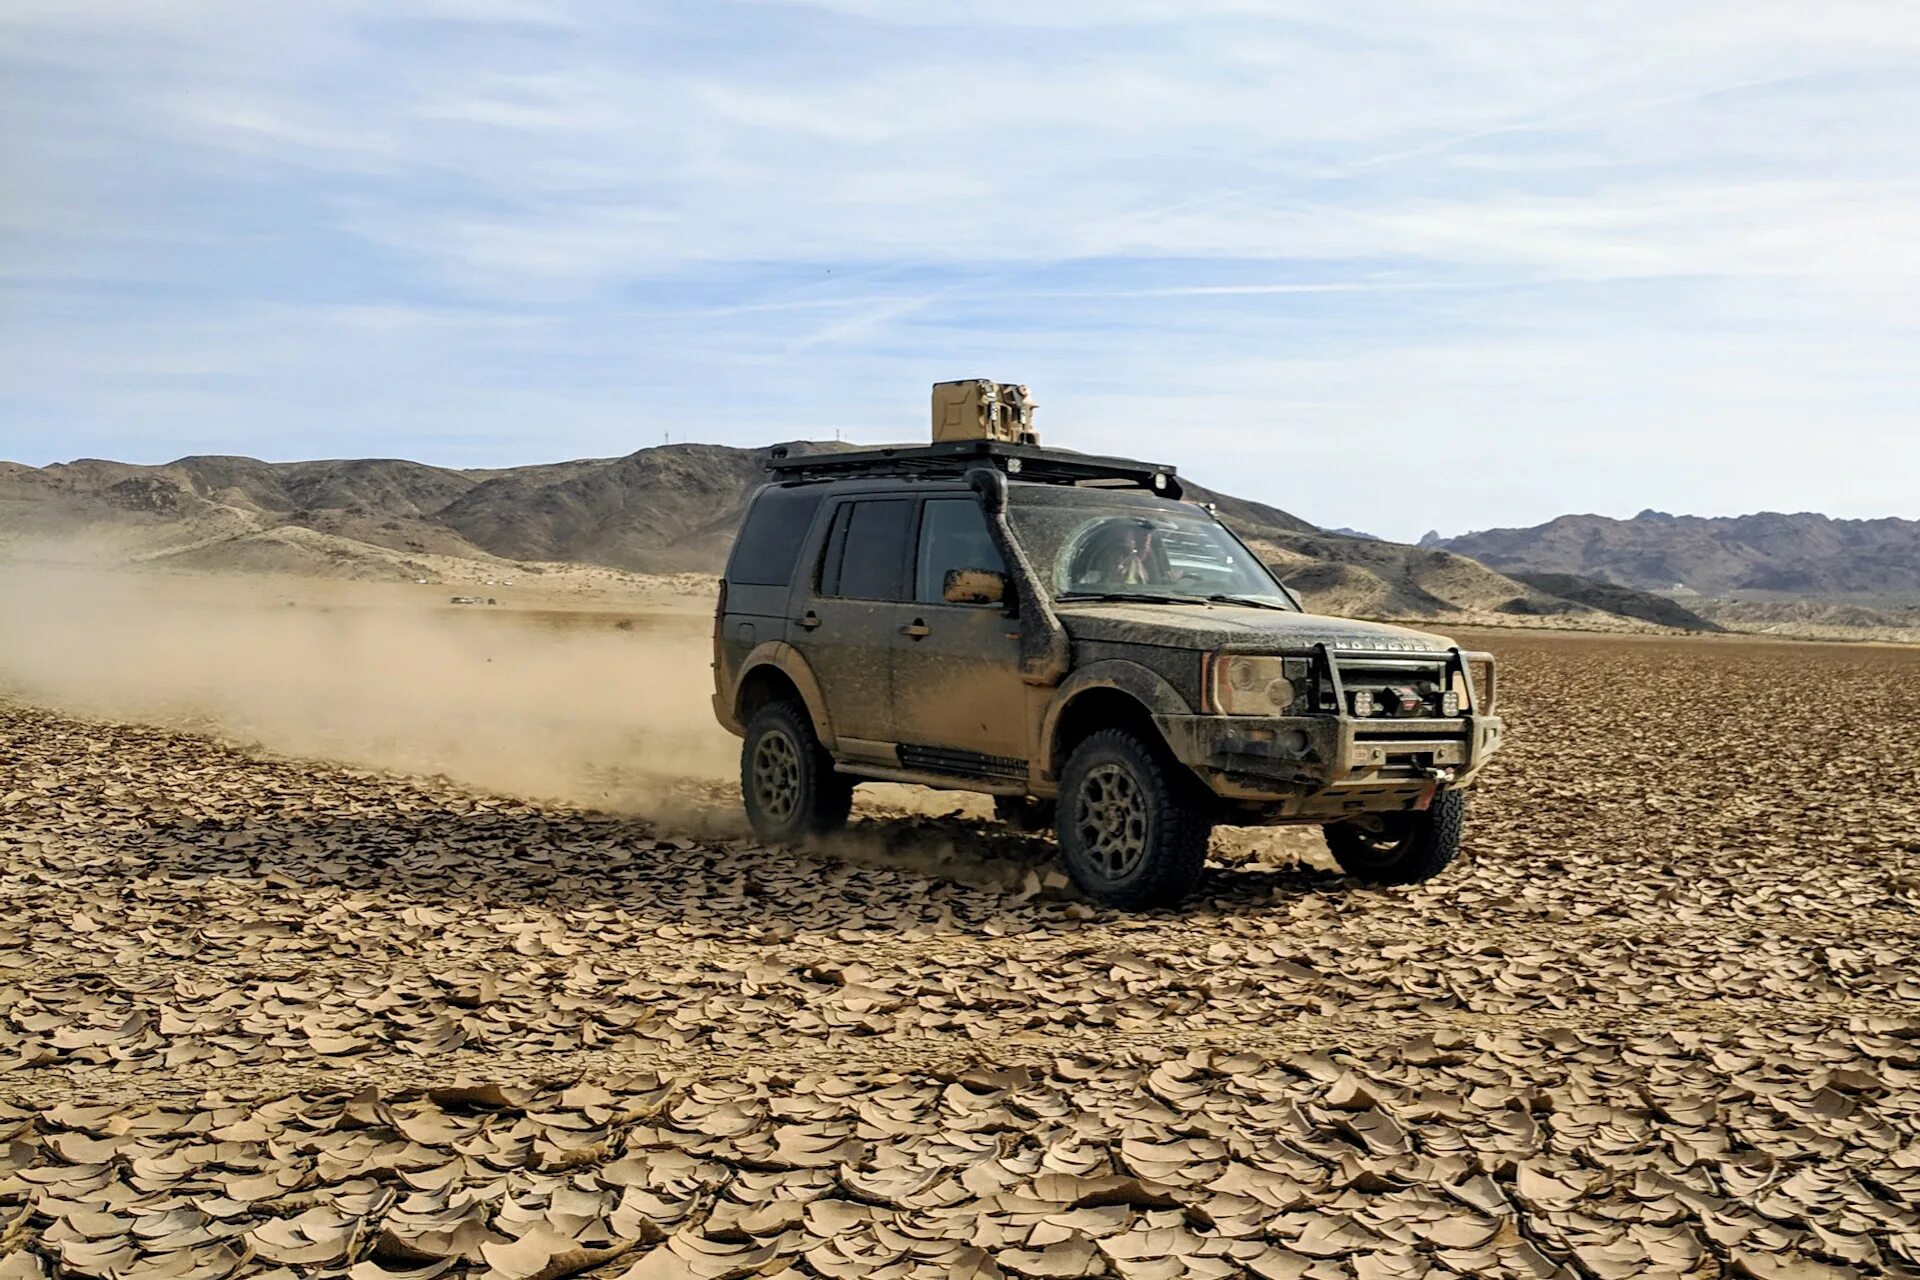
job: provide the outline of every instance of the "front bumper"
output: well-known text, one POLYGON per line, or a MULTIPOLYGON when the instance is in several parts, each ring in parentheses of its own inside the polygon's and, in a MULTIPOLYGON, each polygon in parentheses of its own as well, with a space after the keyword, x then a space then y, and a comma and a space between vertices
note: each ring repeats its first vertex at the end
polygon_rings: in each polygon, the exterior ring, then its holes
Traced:
POLYGON ((1348 800, 1415 798, 1437 786, 1464 787, 1502 743, 1503 721, 1490 713, 1442 719, 1367 719, 1327 715, 1271 718, 1215 715, 1161 715, 1154 720, 1175 755, 1225 798, 1280 805, 1303 816, 1346 810, 1348 800))
POLYGON ((1501 744, 1504 726, 1496 714, 1496 676, 1492 655, 1453 647, 1432 651, 1351 649, 1320 642, 1309 651, 1279 656, 1304 658, 1310 663, 1313 714, 1269 717, 1223 716, 1207 705, 1201 714, 1167 714, 1155 718, 1173 753, 1225 801, 1236 802, 1243 811, 1271 821, 1323 821, 1356 812, 1425 806, 1439 789, 1465 787, 1501 744), (1352 716, 1346 686, 1355 679, 1371 684, 1412 675, 1457 689, 1464 714, 1442 717, 1352 716))

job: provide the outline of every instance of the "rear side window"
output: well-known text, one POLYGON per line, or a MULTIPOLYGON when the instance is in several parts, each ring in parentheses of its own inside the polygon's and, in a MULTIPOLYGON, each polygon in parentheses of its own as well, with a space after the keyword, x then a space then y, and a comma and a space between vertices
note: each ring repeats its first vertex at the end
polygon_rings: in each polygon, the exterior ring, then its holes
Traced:
POLYGON ((786 586, 790 581, 800 550, 825 494, 818 486, 787 488, 770 487, 763 490, 753 504, 739 536, 727 573, 728 581, 746 585, 786 586))
POLYGON ((852 502, 838 510, 822 563, 820 594, 824 596, 890 601, 905 600, 907 547, 914 504, 910 500, 883 499, 852 502))
POLYGON ((946 573, 951 570, 987 570, 1005 575, 1005 564, 990 535, 982 509, 973 498, 944 498, 925 501, 916 564, 916 602, 943 603, 946 573))

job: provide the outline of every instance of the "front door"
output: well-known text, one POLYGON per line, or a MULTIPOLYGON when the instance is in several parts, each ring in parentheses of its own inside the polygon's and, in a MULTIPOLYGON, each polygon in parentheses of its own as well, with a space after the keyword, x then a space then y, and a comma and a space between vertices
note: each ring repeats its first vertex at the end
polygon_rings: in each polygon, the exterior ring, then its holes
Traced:
POLYGON ((977 499, 969 496, 927 498, 922 505, 912 573, 912 600, 904 638, 893 643, 894 734, 910 767, 1025 777, 1024 763, 1029 756, 1028 687, 1019 675, 1020 623, 1004 605, 956 605, 944 601, 944 582, 948 570, 971 569, 1007 574, 977 499), (916 763, 914 747, 932 749, 916 763))
POLYGON ((822 689, 833 732, 845 755, 891 761, 892 651, 903 639, 899 631, 906 623, 908 554, 915 504, 909 497, 844 500, 833 512, 818 571, 789 631, 791 641, 809 664, 822 689))

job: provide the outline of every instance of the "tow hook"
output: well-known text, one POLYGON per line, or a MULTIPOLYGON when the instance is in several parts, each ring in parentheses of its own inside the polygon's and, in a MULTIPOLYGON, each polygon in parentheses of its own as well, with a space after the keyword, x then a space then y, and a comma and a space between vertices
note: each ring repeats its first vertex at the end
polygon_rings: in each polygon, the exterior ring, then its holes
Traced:
POLYGON ((1457 775, 1453 769, 1429 766, 1420 771, 1426 781, 1413 806, 1413 810, 1423 812, 1429 809, 1433 799, 1442 785, 1451 783, 1457 775))

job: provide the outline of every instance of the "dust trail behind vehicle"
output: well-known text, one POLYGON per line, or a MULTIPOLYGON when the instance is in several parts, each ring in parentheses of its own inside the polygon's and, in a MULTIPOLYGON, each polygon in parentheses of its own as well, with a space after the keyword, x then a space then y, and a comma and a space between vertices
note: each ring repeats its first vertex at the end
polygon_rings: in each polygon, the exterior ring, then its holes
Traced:
POLYGON ((710 707, 708 622, 692 598, 669 612, 450 606, 445 587, 350 590, 308 582, 0 565, 0 694, 82 714, 204 729, 266 750, 450 778, 502 793, 689 819, 697 809, 704 825, 735 823, 733 814, 703 801, 734 775, 737 743, 715 724, 710 707))

